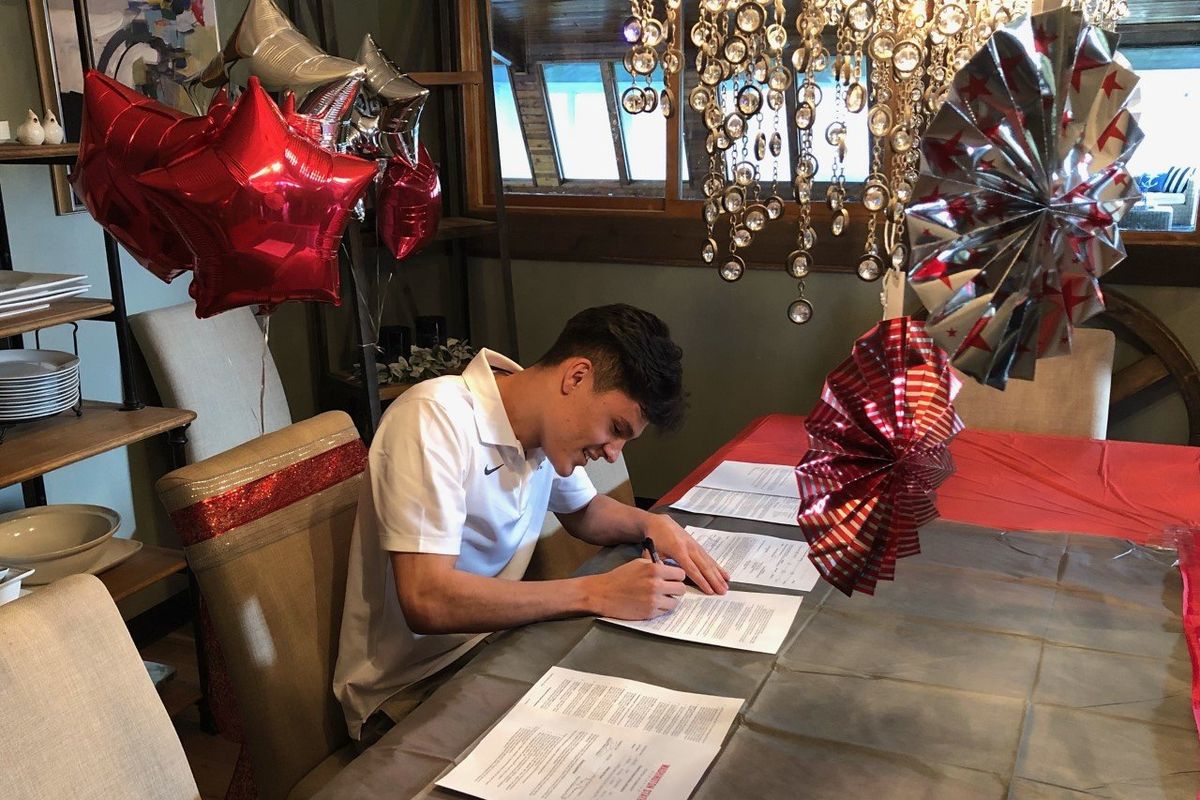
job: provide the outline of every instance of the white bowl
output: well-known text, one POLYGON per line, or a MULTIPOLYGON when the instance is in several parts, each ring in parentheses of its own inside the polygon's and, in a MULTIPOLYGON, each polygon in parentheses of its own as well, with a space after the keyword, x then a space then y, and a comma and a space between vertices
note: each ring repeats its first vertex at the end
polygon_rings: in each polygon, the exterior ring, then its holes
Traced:
POLYGON ((0 563, 21 566, 35 565, 39 562, 73 556, 96 547, 113 536, 121 523, 118 513, 102 506, 73 504, 63 504, 28 508, 0 516, 0 563))

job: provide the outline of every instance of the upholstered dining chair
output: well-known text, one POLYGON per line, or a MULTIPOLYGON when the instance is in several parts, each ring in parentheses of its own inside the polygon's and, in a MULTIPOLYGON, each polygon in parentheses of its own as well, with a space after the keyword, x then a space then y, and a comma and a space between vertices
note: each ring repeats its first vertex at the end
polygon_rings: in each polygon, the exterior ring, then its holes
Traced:
MULTIPOLYGON (((192 463, 226 451, 252 439, 290 424, 292 419, 276 366, 269 351, 264 354, 264 335, 249 308, 237 308, 203 320, 196 318, 194 301, 148 311, 130 316, 131 327, 163 404, 193 410, 198 416, 188 429, 183 451, 184 461, 192 463)), ((206 608, 199 611, 205 675, 205 706, 220 733, 232 741, 242 742, 242 726, 224 666, 223 657, 212 633, 206 608)), ((255 789, 247 755, 242 752, 224 800, 252 800, 255 789)))
POLYGON ((264 361, 264 336, 249 308, 237 308, 203 320, 195 318, 195 304, 191 302, 132 315, 129 322, 162 401, 167 406, 194 410, 198 418, 189 426, 185 454, 188 462, 195 462, 223 452, 267 432, 275 431, 293 422, 277 369, 269 351, 264 361), (265 395, 261 397, 265 369, 265 395), (260 400, 263 407, 260 422, 260 400))
POLYGON ((1053 434, 1096 439, 1106 439, 1115 341, 1114 333, 1105 329, 1076 328, 1073 335, 1070 355, 1041 359, 1037 362, 1034 381, 1010 380, 1003 391, 982 384, 960 374, 964 386, 953 404, 968 427, 1040 434, 1053 434))
MULTIPOLYGON (((555 515, 548 512, 525 574, 525 579, 544 580, 569 577, 588 558, 599 550, 597 546, 586 543, 568 534, 559 523, 555 515)), ((628 505, 634 505, 634 495, 624 455, 620 454, 614 463, 598 460, 589 462, 585 468, 598 493, 607 495, 628 505)))
POLYGON ((199 793, 178 737, 113 600, 101 581, 92 575, 75 575, 63 579, 0 608, 0 750, 2 795, 37 800, 122 800, 129 797, 150 800, 197 800, 199 793))
POLYGON ((353 757, 341 708, 331 690, 343 606, 349 547, 367 453, 349 415, 329 411, 169 473, 158 481, 157 490, 185 547, 186 558, 198 581, 232 684, 255 784, 261 800, 310 797, 353 757))

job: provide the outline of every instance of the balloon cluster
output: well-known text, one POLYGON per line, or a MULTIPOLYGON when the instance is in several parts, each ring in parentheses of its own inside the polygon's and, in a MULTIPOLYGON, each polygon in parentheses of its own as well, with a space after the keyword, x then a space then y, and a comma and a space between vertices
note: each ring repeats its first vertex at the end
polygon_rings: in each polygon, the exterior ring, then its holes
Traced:
POLYGON ((376 208, 380 239, 399 260, 433 241, 440 218, 440 185, 436 169, 418 140, 419 120, 428 92, 397 69, 367 34, 355 62, 326 54, 305 38, 271 0, 252 0, 232 36, 199 79, 217 90, 205 114, 191 117, 144 96, 96 71, 85 75, 83 126, 78 161, 71 175, 72 186, 94 218, 146 268, 167 283, 188 269, 195 272, 190 290, 202 318, 242 305, 274 306, 289 300, 339 301, 338 246, 351 214, 374 180, 378 185, 376 208), (241 61, 248 66, 247 88, 232 102, 226 88, 229 68, 241 61), (278 106, 266 91, 282 93, 278 106))

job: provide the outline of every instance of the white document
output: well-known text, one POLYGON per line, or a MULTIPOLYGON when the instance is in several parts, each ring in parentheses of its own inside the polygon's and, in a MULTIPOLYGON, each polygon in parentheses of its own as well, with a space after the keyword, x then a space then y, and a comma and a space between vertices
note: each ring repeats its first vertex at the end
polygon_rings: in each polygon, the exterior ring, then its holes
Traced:
POLYGON ((761 494, 799 499, 799 490, 794 466, 730 461, 725 461, 720 464, 696 485, 708 488, 761 494))
POLYGON ((802 596, 733 591, 720 595, 707 595, 689 587, 673 611, 650 620, 634 621, 602 618, 604 621, 665 637, 737 649, 774 654, 778 652, 801 605, 802 596))
POLYGON ((782 539, 777 537, 747 533, 732 532, 688 526, 687 530, 721 566, 729 572, 731 581, 809 592, 819 579, 819 573, 808 557, 809 549, 807 542, 782 539))
POLYGON ((686 800, 716 755, 744 700, 675 691, 635 681, 552 667, 455 768, 437 781, 437 785, 488 800, 529 800, 535 798, 662 800, 686 800))
POLYGON ((797 526, 797 517, 799 510, 799 499, 792 497, 785 497, 747 492, 733 491, 696 486, 671 506, 684 511, 714 516, 738 518, 762 521, 778 524, 797 526))

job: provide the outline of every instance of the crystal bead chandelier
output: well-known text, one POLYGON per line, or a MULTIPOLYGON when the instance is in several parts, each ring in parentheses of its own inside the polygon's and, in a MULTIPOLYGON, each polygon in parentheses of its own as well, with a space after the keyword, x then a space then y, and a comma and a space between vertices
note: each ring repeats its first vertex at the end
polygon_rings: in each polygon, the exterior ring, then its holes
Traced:
MULTIPOLYGON (((956 73, 998 28, 1027 13, 1069 4, 1095 25, 1111 29, 1129 10, 1124 0, 909 0, 698 0, 697 17, 685 34, 697 50, 695 68, 699 81, 683 101, 704 121, 709 169, 703 179, 705 237, 699 254, 726 282, 740 280, 747 267, 742 252, 763 229, 784 216, 785 200, 762 187, 780 176, 764 174, 768 156, 779 157, 786 136, 796 154, 791 184, 798 211, 795 245, 783 267, 798 283, 798 296, 788 306, 788 319, 802 325, 813 317, 813 305, 804 293, 804 279, 813 268, 813 250, 820 235, 813 219, 813 204, 824 201, 829 211, 828 235, 839 238, 849 229, 852 211, 847 202, 845 170, 848 115, 865 114, 870 138, 869 173, 861 188, 861 214, 865 214, 866 237, 855 267, 860 279, 875 282, 887 269, 903 269, 908 263, 904 215, 919 172, 919 144, 926 125, 941 105, 956 73), (820 165, 813 151, 814 136, 822 136, 835 154, 822 198, 815 181, 820 165), (795 92, 795 113, 781 131, 777 111, 785 105, 788 91, 795 92), (834 92, 824 92, 817 81, 823 72, 832 75, 834 92), (718 227, 729 230, 726 245, 717 239, 718 227)), ((624 63, 634 82, 622 95, 622 106, 628 114, 659 110, 670 118, 677 104, 670 88, 683 63, 681 0, 665 0, 665 19, 657 19, 654 0, 634 0, 621 34, 631 46, 624 63), (667 86, 656 90, 650 77, 661 63, 667 86)))

